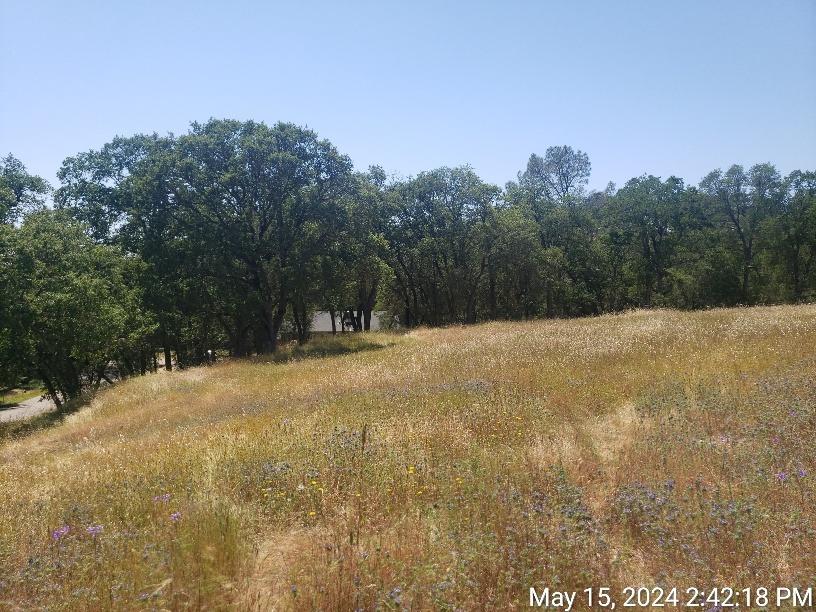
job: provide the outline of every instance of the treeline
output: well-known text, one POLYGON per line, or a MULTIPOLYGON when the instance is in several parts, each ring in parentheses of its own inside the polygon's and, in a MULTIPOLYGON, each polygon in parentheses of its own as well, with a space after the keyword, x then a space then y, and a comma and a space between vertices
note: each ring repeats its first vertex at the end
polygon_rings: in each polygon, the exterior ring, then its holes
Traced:
POLYGON ((406 326, 469 323, 486 320, 589 315, 635 307, 701 308, 710 306, 806 301, 816 297, 816 173, 795 171, 784 178, 770 163, 713 171, 694 187, 675 177, 642 176, 600 192, 586 190, 591 167, 587 155, 566 146, 548 148, 543 157, 533 154, 522 172, 503 188, 483 182, 470 167, 439 168, 402 181, 391 179, 378 167, 356 173, 350 160, 313 132, 293 125, 212 120, 179 137, 154 135, 116 138, 101 149, 66 158, 59 172, 60 187, 53 190, 10 155, 0 165, 0 383, 10 385, 26 375, 41 378, 58 401, 76 397, 88 386, 154 369, 161 362, 185 366, 204 362, 210 349, 227 350, 234 356, 273 352, 284 333, 306 342, 315 310, 345 315, 357 330, 368 330, 373 310, 385 310, 391 323, 406 326), (54 207, 44 207, 50 192, 54 207))

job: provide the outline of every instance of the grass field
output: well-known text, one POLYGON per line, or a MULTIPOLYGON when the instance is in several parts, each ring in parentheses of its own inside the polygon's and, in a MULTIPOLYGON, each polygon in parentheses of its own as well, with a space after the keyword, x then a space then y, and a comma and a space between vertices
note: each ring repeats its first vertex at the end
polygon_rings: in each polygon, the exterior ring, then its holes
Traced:
POLYGON ((0 441, 0 609, 322 609, 501 609, 527 607, 529 587, 572 589, 606 586, 720 587, 811 586, 816 582, 816 305, 698 312, 646 311, 581 320, 506 323, 320 340, 289 363, 246 361, 134 379, 101 393, 90 406, 49 428, 0 441))
POLYGON ((0 409, 15 406, 20 402, 37 397, 43 394, 44 391, 40 388, 36 388, 32 389, 19 389, 0 391, 0 409))

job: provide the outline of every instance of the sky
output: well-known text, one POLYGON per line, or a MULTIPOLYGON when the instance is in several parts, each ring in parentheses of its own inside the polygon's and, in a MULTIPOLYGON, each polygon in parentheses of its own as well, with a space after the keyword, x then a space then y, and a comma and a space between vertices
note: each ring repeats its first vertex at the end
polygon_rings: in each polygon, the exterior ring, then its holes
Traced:
POLYGON ((592 164, 591 189, 644 174, 677 175, 695 184, 711 169, 771 161, 783 174, 795 169, 816 169, 816 0, 538 1, 289 1, 156 2, 0 0, 0 155, 12 152, 32 171, 57 185, 56 172, 65 157, 101 146, 115 136, 142 133, 184 133, 191 122, 213 117, 292 122, 310 127, 329 140, 362 170, 372 163, 401 178, 441 166, 471 165, 484 180, 501 185, 515 178, 532 152, 543 154, 548 146, 567 144, 588 153, 592 164))

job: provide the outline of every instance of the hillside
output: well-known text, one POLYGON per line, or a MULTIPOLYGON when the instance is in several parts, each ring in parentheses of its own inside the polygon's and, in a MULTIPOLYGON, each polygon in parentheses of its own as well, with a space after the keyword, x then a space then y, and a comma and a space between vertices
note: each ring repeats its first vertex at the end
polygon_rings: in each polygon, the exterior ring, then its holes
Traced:
POLYGON ((135 378, 103 392, 86 408, 51 428, 0 442, 0 609, 172 609, 233 606, 243 609, 502 609, 527 606, 529 587, 565 588, 647 586, 708 587, 809 586, 816 577, 816 305, 695 312, 645 311, 587 319, 490 324, 416 331, 402 335, 371 333, 315 342, 302 359, 280 363, 259 359, 135 378))

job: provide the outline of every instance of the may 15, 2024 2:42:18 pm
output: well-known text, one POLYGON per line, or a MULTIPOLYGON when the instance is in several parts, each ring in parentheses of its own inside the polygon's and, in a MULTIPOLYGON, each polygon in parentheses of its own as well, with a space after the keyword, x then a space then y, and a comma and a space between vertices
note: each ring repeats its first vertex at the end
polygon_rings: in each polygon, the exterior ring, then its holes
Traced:
POLYGON ((569 612, 576 606, 582 607, 614 609, 618 607, 631 608, 682 607, 721 610, 728 608, 751 608, 755 606, 766 608, 787 606, 807 608, 813 608, 813 587, 753 587, 738 589, 727 587, 705 589, 693 587, 664 589, 660 587, 626 587, 616 594, 608 587, 589 588, 576 591, 569 591, 529 588, 529 606, 560 609, 569 612))

